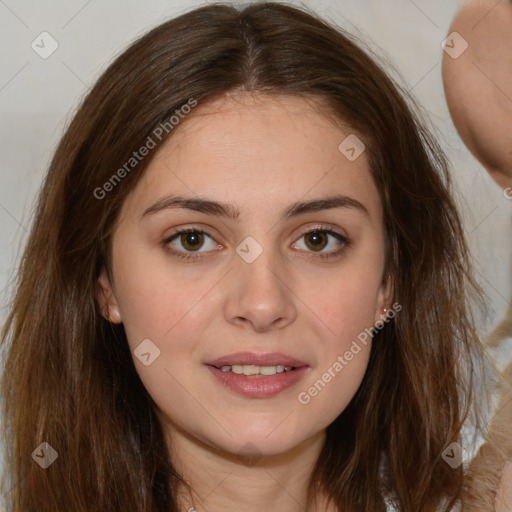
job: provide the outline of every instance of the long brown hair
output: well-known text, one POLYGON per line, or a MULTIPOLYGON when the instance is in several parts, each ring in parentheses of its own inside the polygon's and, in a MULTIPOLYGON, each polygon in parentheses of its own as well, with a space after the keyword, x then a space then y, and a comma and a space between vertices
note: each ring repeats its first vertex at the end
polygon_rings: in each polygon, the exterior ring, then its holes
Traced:
MULTIPOLYGON (((310 497, 324 491, 343 512, 384 511, 386 496, 407 512, 450 510, 463 491, 463 466, 454 469, 441 458, 446 446, 457 440, 470 410, 474 380, 471 358, 481 356, 468 301, 478 290, 472 278, 461 223, 451 197, 447 163, 439 146, 404 99, 400 89, 350 35, 302 9, 272 2, 254 4, 240 9, 224 4, 208 5, 161 24, 135 42, 109 66, 80 105, 55 153, 38 198, 32 229, 18 270, 14 299, 1 337, 7 355, 2 380, 4 438, 10 484, 9 503, 15 512, 178 511, 176 490, 180 480, 170 461, 153 402, 137 375, 122 325, 111 324, 101 316, 95 297, 98 275, 104 264, 110 273, 110 239, 121 204, 139 180, 152 155, 138 162, 112 186, 104 187, 154 131, 192 99, 201 104, 232 91, 245 91, 279 95, 298 95, 318 102, 327 113, 351 128, 365 144, 370 167, 383 204, 387 245, 387 274, 394 279, 395 299, 404 309, 378 333, 362 385, 345 411, 328 427, 326 442, 311 480, 310 497), (45 441, 58 453, 58 459, 44 470, 30 456, 45 441)), ((170 129, 157 143, 162 144, 173 133, 170 129)))

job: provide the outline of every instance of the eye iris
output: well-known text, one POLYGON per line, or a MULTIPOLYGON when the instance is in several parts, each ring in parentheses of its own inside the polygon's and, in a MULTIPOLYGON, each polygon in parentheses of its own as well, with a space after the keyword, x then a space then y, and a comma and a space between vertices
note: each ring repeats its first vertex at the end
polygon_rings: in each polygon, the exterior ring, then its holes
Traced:
MULTIPOLYGON (((185 232, 187 233, 182 233, 180 237, 183 247, 187 250, 193 251, 198 249, 204 244, 204 237, 202 233, 198 232, 185 232)), ((306 243, 308 247, 314 250, 322 250, 326 245, 328 241, 325 233, 315 231, 307 234, 305 236, 306 243)))
POLYGON ((181 234, 181 238, 181 242, 184 248, 188 250, 196 250, 200 248, 203 243, 204 239, 203 233, 195 232, 189 232, 181 234))
POLYGON ((325 233, 315 232, 310 232, 305 237, 306 243, 309 248, 316 250, 320 249, 320 250, 324 248, 327 242, 327 237, 325 233))

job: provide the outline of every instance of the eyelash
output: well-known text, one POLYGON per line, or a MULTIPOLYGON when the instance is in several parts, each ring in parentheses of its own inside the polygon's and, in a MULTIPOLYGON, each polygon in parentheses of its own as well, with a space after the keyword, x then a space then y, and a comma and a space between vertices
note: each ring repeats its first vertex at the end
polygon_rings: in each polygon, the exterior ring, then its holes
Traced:
MULTIPOLYGON (((317 226, 301 234, 299 239, 311 233, 323 233, 331 235, 343 244, 340 249, 326 253, 317 253, 313 252, 309 257, 325 259, 329 259, 340 255, 345 249, 351 245, 351 241, 347 237, 324 226, 317 226)), ((168 244, 181 235, 187 233, 199 233, 204 234, 214 240, 214 237, 205 230, 193 227, 189 227, 176 232, 172 235, 162 240, 161 245, 174 256, 181 260, 190 260, 201 257, 201 253, 190 252, 186 253, 169 248, 168 244)))

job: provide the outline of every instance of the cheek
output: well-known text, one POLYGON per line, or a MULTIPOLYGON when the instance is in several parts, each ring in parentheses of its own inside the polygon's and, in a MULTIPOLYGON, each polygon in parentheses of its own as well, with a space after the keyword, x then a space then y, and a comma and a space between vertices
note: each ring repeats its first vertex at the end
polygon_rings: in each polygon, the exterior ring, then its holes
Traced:
POLYGON ((169 418, 173 418, 183 425, 187 425, 187 418, 196 418, 204 414, 204 410, 190 397, 199 395, 192 386, 196 377, 195 367, 201 357, 201 339, 204 338, 205 326, 215 317, 212 295, 207 292, 214 287, 215 279, 207 277, 200 279, 187 279, 175 268, 152 261, 139 264, 119 258, 117 270, 124 277, 117 287, 118 301, 128 342, 137 372, 144 386, 158 407, 169 418))
POLYGON ((162 341, 166 339, 182 339, 178 334, 185 328, 190 338, 194 331, 201 332, 201 323, 209 314, 207 310, 207 292, 215 285, 215 279, 205 276, 201 279, 187 279, 175 268, 161 263, 150 264, 149 260, 139 264, 130 264, 127 259, 119 261, 118 270, 119 274, 124 276, 116 290, 118 302, 127 336, 132 350, 137 341, 147 338, 162 341))
POLYGON ((376 293, 375 285, 369 285, 365 288, 356 276, 353 280, 331 281, 332 285, 340 285, 337 292, 328 294, 324 302, 318 302, 317 338, 321 341, 318 363, 311 373, 310 377, 301 385, 296 398, 299 405, 303 410, 301 414, 314 419, 310 427, 312 432, 329 424, 346 408, 356 393, 366 373, 372 342, 371 329, 373 321, 376 293))
POLYGON ((314 421, 310 427, 312 432, 320 428, 324 428, 335 420, 346 408, 356 393, 366 373, 370 351, 370 341, 365 344, 356 341, 347 345, 346 350, 339 351, 328 358, 328 362, 321 367, 316 368, 311 378, 302 386, 297 395, 298 407, 302 408, 301 416, 313 417, 314 421))
POLYGON ((205 337, 206 327, 214 318, 218 317, 219 303, 213 292, 219 279, 214 276, 197 279, 184 277, 183 273, 158 259, 151 262, 128 258, 126 253, 118 262, 117 271, 123 278, 117 287, 117 297, 129 346, 137 372, 149 394, 161 409, 167 411, 171 417, 179 417, 186 413, 192 417, 198 413, 197 407, 184 389, 190 392, 190 383, 195 377, 194 369, 201 360, 201 340, 205 337))
POLYGON ((375 258, 361 258, 358 263, 331 274, 328 279, 308 283, 308 295, 312 313, 310 317, 317 329, 316 336, 321 342, 322 348, 319 352, 318 364, 305 384, 301 388, 297 401, 312 414, 325 421, 333 421, 346 407, 355 394, 365 375, 371 350, 372 336, 382 269, 376 262, 375 258))
POLYGON ((365 329, 373 325, 378 305, 378 297, 382 270, 381 265, 376 265, 374 260, 372 265, 367 265, 362 261, 356 265, 347 265, 335 271, 331 271, 323 276, 318 275, 316 279, 304 279, 296 292, 317 319, 311 319, 328 339, 325 346, 330 350, 339 349, 365 329))

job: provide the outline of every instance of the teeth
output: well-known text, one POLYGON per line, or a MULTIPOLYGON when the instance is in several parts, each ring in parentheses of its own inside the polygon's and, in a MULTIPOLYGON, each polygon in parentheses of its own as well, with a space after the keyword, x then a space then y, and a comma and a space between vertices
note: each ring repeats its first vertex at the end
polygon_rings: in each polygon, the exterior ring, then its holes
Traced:
POLYGON ((253 365, 244 365, 243 368, 243 374, 248 376, 251 375, 256 375, 260 373, 260 367, 253 365))
POLYGON ((291 371, 293 367, 280 365, 274 366, 267 366, 245 365, 227 365, 219 367, 223 372, 230 371, 239 375, 243 374, 247 376, 260 375, 270 376, 278 373, 282 373, 286 371, 291 371))

